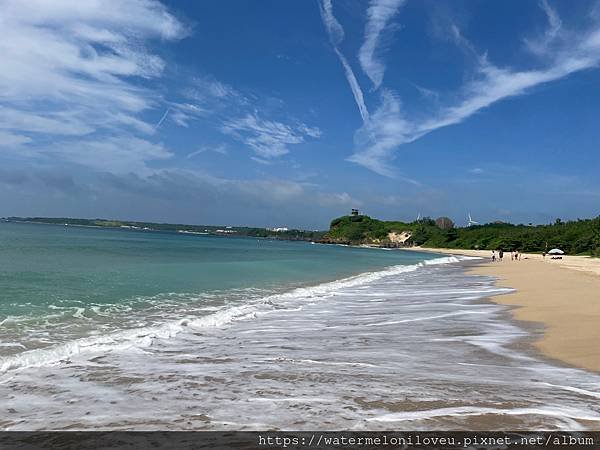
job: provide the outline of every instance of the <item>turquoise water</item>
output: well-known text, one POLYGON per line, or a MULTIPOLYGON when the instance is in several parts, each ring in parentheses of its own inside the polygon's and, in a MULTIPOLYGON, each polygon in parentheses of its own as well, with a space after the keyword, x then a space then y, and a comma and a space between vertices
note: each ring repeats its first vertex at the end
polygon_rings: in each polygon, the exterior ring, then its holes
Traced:
POLYGON ((494 285, 494 279, 466 274, 462 268, 469 258, 249 239, 41 225, 0 223, 0 430, 115 430, 416 429, 420 430, 485 429, 597 429, 600 423, 600 376, 577 369, 561 367, 522 350, 530 332, 510 321, 507 307, 483 300, 511 291, 494 285))
POLYGON ((305 285, 313 285, 393 265, 407 265, 433 257, 426 254, 320 245, 307 242, 274 241, 258 239, 181 234, 34 224, 0 223, 0 324, 0 355, 59 343, 98 332, 111 332, 121 328, 146 326, 170 319, 176 319, 231 303, 238 303, 305 285))

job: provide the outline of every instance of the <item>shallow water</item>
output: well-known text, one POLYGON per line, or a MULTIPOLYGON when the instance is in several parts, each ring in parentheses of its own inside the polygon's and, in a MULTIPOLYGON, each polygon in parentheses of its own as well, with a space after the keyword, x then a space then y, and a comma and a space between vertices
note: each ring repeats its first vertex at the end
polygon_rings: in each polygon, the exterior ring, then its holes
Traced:
POLYGON ((600 427, 600 377, 580 370, 557 366, 519 348, 531 333, 509 320, 507 308, 486 301, 485 297, 509 292, 495 286, 492 279, 464 274, 464 263, 451 256, 413 263, 397 264, 352 277, 273 292, 234 290, 235 301, 224 302, 220 292, 209 300, 176 302, 151 319, 144 319, 145 308, 132 309, 134 319, 124 322, 122 329, 100 329, 78 337, 62 335, 54 340, 68 339, 30 351, 6 354, 0 382, 0 428, 14 430, 51 429, 375 429, 580 429, 600 427))
POLYGON ((174 321, 205 316, 226 306, 235 306, 301 286, 312 285, 398 264, 412 264, 435 256, 422 254, 316 245, 305 242, 290 242, 106 229, 44 225, 0 223, 0 371, 15 360, 2 357, 22 354, 35 349, 70 346, 80 338, 89 337, 101 341, 103 336, 138 328, 162 327, 165 334, 174 321))

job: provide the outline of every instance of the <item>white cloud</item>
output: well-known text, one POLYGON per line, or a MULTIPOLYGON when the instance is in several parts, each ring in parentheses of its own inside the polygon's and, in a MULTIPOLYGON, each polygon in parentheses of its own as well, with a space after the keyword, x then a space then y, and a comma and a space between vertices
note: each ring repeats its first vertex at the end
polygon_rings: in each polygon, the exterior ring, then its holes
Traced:
POLYGON ((392 151, 410 139, 413 128, 412 124, 402 117, 400 99, 388 90, 381 90, 381 103, 372 116, 357 132, 355 136, 355 144, 359 151, 355 152, 348 160, 363 166, 379 174, 391 177, 394 173, 387 163, 392 151))
POLYGON ((526 94, 532 88, 538 85, 561 79, 582 70, 598 67, 600 60, 600 29, 591 32, 579 42, 572 43, 552 55, 552 61, 546 67, 536 70, 526 70, 522 71, 510 68, 500 68, 490 63, 486 58, 482 58, 478 71, 478 78, 466 84, 463 89, 463 98, 458 104, 441 109, 434 118, 425 121, 417 127, 417 134, 427 133, 436 129, 461 122, 477 112, 501 100, 511 97, 526 94))
POLYGON ((303 143, 306 136, 311 137, 316 137, 320 136, 320 131, 316 128, 309 127, 302 123, 295 126, 287 125, 281 122, 262 119, 256 113, 252 113, 240 118, 232 119, 225 122, 222 127, 222 132, 232 136, 252 148, 257 155, 263 159, 268 159, 284 155, 289 152, 288 146, 303 143))
POLYGON ((243 95, 231 86, 216 79, 210 76, 197 76, 192 79, 191 86, 185 90, 186 96, 201 102, 219 99, 235 99, 243 103, 247 101, 243 95))
POLYGON ((557 13, 550 5, 547 0, 539 0, 539 5, 546 17, 548 23, 548 27, 545 33, 536 39, 525 39, 525 42, 530 51, 539 55, 547 54, 549 45, 556 39, 560 37, 560 33, 562 28, 562 21, 557 13))
POLYGON ((162 160, 170 158, 174 155, 161 144, 153 143, 147 140, 134 137, 112 137, 100 140, 83 139, 72 142, 62 142, 42 149, 39 154, 66 162, 84 166, 101 171, 117 174, 134 173, 144 175, 148 175, 154 172, 148 168, 146 162, 154 160, 162 160))
POLYGON ((296 128, 299 132, 316 139, 321 137, 322 135, 322 131, 317 127, 310 127, 308 126, 303 123, 299 123, 296 128))
MULTIPOLYGON (((0 43, 0 58, 2 65, 0 80, 1 127, 18 132, 72 136, 89 134, 105 128, 147 133, 153 133, 153 127, 134 115, 154 105, 156 94, 134 82, 135 78, 150 79, 160 76, 166 63, 147 49, 147 42, 152 39, 171 40, 183 37, 186 31, 179 21, 160 3, 154 0, 95 0, 83 1, 73 0, 33 1, 0 0, 0 25, 2 32, 0 43)), ((35 144, 36 135, 30 137, 35 144)))
POLYGON ((17 108, 0 106, 0 129, 14 130, 22 132, 43 133, 70 135, 84 135, 92 132, 93 128, 83 121, 78 117, 68 111, 62 111, 50 112, 44 116, 34 111, 31 112, 22 110, 17 108))
POLYGON ((206 108, 190 103, 183 103, 169 102, 169 119, 176 123, 178 125, 187 128, 189 127, 189 121, 207 116, 209 112, 206 108))
POLYGON ((346 192, 340 193, 319 193, 316 198, 318 204, 324 207, 339 206, 347 206, 358 207, 363 205, 363 202, 354 198, 346 192))
POLYGON ((31 142, 31 140, 29 137, 17 134, 6 132, 0 131, 0 146, 5 147, 14 147, 31 142))
MULTIPOLYGON (((399 98, 389 91, 384 91, 381 95, 381 103, 372 117, 356 134, 355 143, 355 153, 348 159, 384 176, 394 176, 394 169, 389 166, 395 152, 402 145, 413 141, 435 130, 462 122, 483 109, 505 99, 526 94, 537 86, 564 78, 576 72, 588 69, 597 68, 600 64, 600 25, 596 24, 593 28, 576 34, 564 32, 558 17, 545 1, 541 3, 549 18, 552 43, 546 40, 546 47, 538 52, 545 55, 540 69, 522 70, 508 67, 502 68, 491 63, 486 55, 476 55, 477 64, 475 77, 460 89, 457 102, 438 107, 428 116, 415 119, 406 117, 402 112, 399 98)), ((460 33, 455 26, 451 31, 455 42, 470 53, 475 53, 474 48, 460 33)))
POLYGON ((250 158, 262 164, 270 164, 269 160, 289 153, 289 145, 302 144, 307 137, 318 138, 322 135, 318 127, 312 127, 292 118, 288 118, 290 123, 285 123, 285 119, 270 120, 274 110, 280 112, 285 103, 280 99, 263 95, 259 98, 252 94, 248 94, 210 76, 197 76, 192 80, 191 85, 184 89, 183 94, 191 103, 173 105, 173 120, 186 127, 190 119, 207 118, 218 127, 219 131, 249 146, 259 156, 250 158))
POLYGON ((344 37, 344 31, 342 26, 337 20, 333 14, 333 9, 331 0, 322 0, 319 4, 322 19, 328 34, 330 41, 335 48, 343 41, 344 37))
POLYGON ((385 69, 384 63, 377 57, 376 53, 381 44, 381 35, 384 30, 391 20, 397 13, 400 8, 405 2, 405 0, 371 0, 367 12, 367 23, 365 29, 365 39, 359 51, 359 60, 363 70, 371 80, 375 89, 379 88, 383 80, 385 69))
POLYGON ((251 160, 259 164, 266 165, 270 165, 273 163, 269 160, 253 156, 249 158, 251 159, 251 160))

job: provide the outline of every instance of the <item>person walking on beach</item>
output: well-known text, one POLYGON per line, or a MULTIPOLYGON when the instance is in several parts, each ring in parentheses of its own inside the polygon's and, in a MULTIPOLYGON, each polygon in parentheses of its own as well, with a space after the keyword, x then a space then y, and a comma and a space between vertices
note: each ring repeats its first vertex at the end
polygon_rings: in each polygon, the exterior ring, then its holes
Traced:
POLYGON ((499 251, 499 261, 502 262, 503 258, 503 251, 501 248, 499 251))
POLYGON ((515 260, 514 253, 515 252, 511 251, 511 261, 514 261, 515 260))
POLYGON ((494 250, 492 252, 492 262, 495 262, 496 260, 496 254, 494 250))
POLYGON ((514 260, 519 260, 519 252, 517 251, 515 251, 514 258, 514 260))

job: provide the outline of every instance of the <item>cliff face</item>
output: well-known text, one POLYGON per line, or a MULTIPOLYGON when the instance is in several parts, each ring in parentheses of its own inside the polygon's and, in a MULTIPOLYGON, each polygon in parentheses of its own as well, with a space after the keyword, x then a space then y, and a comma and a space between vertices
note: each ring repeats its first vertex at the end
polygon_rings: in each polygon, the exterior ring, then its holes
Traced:
POLYGON ((392 232, 388 233, 388 239, 391 243, 404 245, 410 238, 412 234, 411 232, 407 231, 400 232, 402 233, 392 232))
POLYGON ((372 245, 384 247, 402 247, 412 245, 410 238, 412 233, 410 225, 400 222, 390 222, 382 221, 366 216, 345 216, 332 220, 329 231, 320 242, 329 243, 355 245, 372 245))

